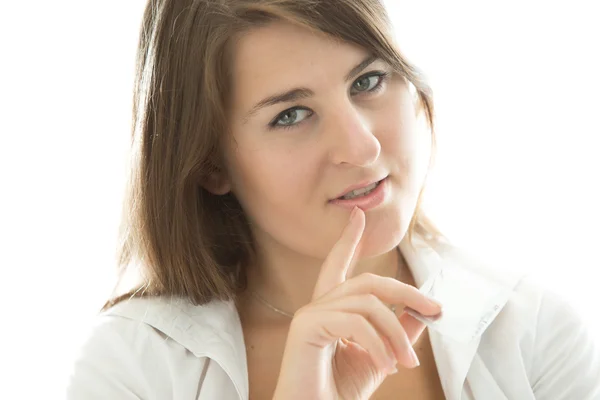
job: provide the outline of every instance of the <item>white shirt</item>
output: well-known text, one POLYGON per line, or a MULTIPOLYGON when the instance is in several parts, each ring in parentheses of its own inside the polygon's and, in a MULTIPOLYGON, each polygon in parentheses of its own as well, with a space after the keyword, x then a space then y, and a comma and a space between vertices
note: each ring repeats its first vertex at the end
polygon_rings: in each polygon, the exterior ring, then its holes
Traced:
MULTIPOLYGON (((505 296, 501 302, 501 310, 484 330, 477 330, 479 336, 463 344, 428 328, 431 344, 444 393, 448 400, 514 400, 600 400, 600 347, 597 339, 593 339, 576 312, 557 295, 535 285, 522 274, 491 267, 469 257, 456 248, 448 245, 414 250, 403 241, 400 247, 419 288, 434 274, 449 263, 461 263, 474 275, 504 289, 505 296)), ((248 400, 249 387, 245 345, 239 316, 233 302, 214 301, 203 306, 195 306, 182 299, 153 298, 129 300, 100 315, 75 364, 67 392, 67 399, 213 400, 248 400)), ((483 290, 480 299, 475 299, 461 311, 466 315, 480 313, 487 296, 483 290)))

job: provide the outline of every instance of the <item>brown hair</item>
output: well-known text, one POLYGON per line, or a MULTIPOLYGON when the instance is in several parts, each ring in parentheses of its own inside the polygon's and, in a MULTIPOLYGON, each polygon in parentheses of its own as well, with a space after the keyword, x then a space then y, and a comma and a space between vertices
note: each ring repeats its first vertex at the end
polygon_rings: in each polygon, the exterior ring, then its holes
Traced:
MULTIPOLYGON (((214 299, 231 300, 246 285, 245 266, 253 257, 254 245, 245 215, 233 194, 215 195, 202 188, 201 183, 223 168, 222 143, 227 127, 225 119, 229 92, 230 54, 233 41, 246 30, 277 20, 282 20, 325 33, 339 40, 359 45, 387 62, 414 87, 419 114, 424 112, 432 137, 432 157, 435 151, 434 119, 432 93, 419 71, 402 56, 392 41, 391 27, 384 6, 377 0, 149 0, 144 11, 138 46, 133 111, 131 168, 124 203, 118 253, 119 283, 127 273, 135 272, 140 279, 122 295, 117 295, 104 304, 103 311, 131 296, 176 296, 186 298, 194 304, 204 304, 214 299)), ((420 209, 422 190, 408 231, 409 241, 416 234, 426 238, 438 238, 442 235, 420 209)))

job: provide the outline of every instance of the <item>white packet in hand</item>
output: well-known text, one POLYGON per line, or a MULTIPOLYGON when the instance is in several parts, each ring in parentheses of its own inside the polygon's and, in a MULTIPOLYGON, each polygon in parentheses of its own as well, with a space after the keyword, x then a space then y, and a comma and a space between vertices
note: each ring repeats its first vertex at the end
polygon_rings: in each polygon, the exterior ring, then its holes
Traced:
POLYGON ((443 335, 464 343, 468 343, 481 335, 505 305, 518 280, 511 278, 511 271, 506 271, 507 276, 498 276, 504 272, 486 268, 474 269, 465 259, 465 263, 448 262, 433 276, 425 282, 419 290, 428 296, 440 302, 443 307, 441 314, 434 317, 427 317, 412 309, 404 308, 407 313, 427 326, 443 335))

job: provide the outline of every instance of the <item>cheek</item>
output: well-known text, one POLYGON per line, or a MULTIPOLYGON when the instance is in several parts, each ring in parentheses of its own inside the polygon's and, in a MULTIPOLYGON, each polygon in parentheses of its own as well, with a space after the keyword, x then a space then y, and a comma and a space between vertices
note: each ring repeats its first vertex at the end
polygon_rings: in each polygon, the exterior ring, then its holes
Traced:
POLYGON ((388 102, 385 108, 381 110, 377 116, 377 126, 375 130, 382 147, 382 151, 388 158, 411 164, 416 157, 419 150, 419 132, 417 128, 416 119, 414 115, 414 109, 410 103, 407 104, 407 100, 400 97, 392 101, 388 102))
POLYGON ((378 123, 377 130, 385 160, 390 162, 390 166, 404 189, 413 194, 421 189, 428 169, 431 152, 431 133, 426 125, 423 112, 420 116, 415 115, 415 108, 410 96, 400 96, 394 101, 390 101, 377 119, 378 123))
POLYGON ((253 148, 247 147, 238 149, 234 162, 234 166, 231 176, 234 193, 250 214, 257 211, 257 207, 269 209, 270 213, 283 212, 290 209, 296 209, 297 204, 306 202, 313 175, 310 171, 310 165, 312 161, 285 146, 270 144, 264 144, 253 148))
POLYGON ((321 194, 315 190, 319 176, 319 170, 314 154, 303 146, 298 146, 292 151, 288 151, 285 146, 278 146, 277 149, 264 147, 259 151, 246 151, 240 150, 235 163, 235 172, 232 177, 233 191, 253 225, 253 230, 259 243, 266 236, 273 238, 291 248, 301 249, 308 254, 313 254, 315 250, 314 233, 319 220, 315 215, 316 207, 321 199, 321 194))

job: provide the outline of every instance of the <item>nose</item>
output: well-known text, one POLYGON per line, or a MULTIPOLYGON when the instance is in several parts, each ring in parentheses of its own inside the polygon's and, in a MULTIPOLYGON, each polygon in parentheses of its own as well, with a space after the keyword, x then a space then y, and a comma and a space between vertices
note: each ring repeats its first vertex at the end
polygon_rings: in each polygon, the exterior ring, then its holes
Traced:
POLYGON ((381 151, 381 145, 378 139, 372 131, 372 126, 366 113, 351 104, 347 104, 343 107, 337 107, 336 111, 330 115, 329 123, 326 129, 329 133, 330 139, 330 159, 335 164, 345 164, 359 166, 369 166, 377 160, 381 151))

